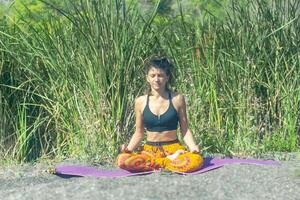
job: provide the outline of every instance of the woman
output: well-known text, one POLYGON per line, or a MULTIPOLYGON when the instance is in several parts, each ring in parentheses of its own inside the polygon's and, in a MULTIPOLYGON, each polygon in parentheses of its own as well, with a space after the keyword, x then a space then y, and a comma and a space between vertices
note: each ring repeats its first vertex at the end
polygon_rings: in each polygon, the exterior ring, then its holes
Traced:
POLYGON ((203 163, 203 159, 199 154, 199 148, 196 144, 193 136, 188 127, 188 123, 186 111, 186 105, 184 97, 180 94, 171 92, 168 86, 171 79, 171 72, 172 64, 165 58, 152 58, 145 63, 146 71, 146 79, 149 85, 149 91, 147 95, 140 96, 135 100, 136 130, 127 146, 122 145, 121 152, 117 159, 117 163, 120 168, 135 172, 155 170, 162 168, 168 170, 180 172, 191 172, 200 168, 203 163), (188 146, 189 152, 185 147, 181 145, 177 137, 177 128, 179 122, 184 142, 188 146), (141 147, 139 153, 132 153, 139 146, 144 137, 145 128, 147 135, 147 143, 141 147))

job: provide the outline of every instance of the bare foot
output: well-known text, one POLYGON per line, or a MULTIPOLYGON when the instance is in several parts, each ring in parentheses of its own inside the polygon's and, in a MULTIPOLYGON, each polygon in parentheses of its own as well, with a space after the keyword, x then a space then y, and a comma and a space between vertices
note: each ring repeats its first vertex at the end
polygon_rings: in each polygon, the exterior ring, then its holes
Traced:
POLYGON ((187 151, 180 149, 175 152, 175 153, 168 156, 167 157, 168 159, 172 161, 173 160, 174 160, 181 154, 185 153, 187 151))

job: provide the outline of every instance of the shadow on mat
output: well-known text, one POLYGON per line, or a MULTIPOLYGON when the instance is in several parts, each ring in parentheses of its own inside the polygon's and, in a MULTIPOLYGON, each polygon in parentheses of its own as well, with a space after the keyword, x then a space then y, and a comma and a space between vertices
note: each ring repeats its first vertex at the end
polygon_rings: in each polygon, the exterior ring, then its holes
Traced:
POLYGON ((57 176, 64 179, 77 178, 81 178, 84 176, 73 175, 59 174, 54 174, 57 176))

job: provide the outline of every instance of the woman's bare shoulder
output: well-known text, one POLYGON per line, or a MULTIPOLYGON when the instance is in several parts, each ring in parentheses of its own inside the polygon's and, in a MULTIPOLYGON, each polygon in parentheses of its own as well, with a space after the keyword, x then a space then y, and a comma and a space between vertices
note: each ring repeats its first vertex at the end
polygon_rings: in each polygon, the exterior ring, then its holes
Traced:
POLYGON ((172 93, 172 97, 173 101, 174 104, 179 107, 183 105, 185 105, 185 99, 183 94, 177 92, 173 92, 175 93, 172 93))
POLYGON ((146 100, 147 96, 148 95, 142 95, 138 97, 135 99, 136 104, 137 103, 142 103, 146 100))
POLYGON ((147 96, 148 95, 144 95, 137 97, 135 100, 135 107, 139 109, 140 111, 144 106, 146 102, 147 96))
POLYGON ((172 98, 177 101, 182 102, 180 101, 184 101, 184 95, 180 93, 176 92, 173 92, 172 94, 172 98))

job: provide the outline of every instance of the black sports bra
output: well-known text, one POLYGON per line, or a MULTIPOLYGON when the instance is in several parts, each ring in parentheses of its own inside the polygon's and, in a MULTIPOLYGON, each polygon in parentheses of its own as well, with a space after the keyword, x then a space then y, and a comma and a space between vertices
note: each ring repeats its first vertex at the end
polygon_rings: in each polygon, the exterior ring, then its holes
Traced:
POLYGON ((145 107, 143 111, 143 117, 144 125, 147 131, 156 132, 168 131, 177 129, 179 119, 178 116, 177 112, 173 105, 171 95, 169 92, 169 106, 166 112, 158 116, 152 113, 149 107, 149 94, 147 97, 147 102, 145 107))

